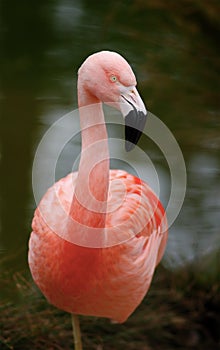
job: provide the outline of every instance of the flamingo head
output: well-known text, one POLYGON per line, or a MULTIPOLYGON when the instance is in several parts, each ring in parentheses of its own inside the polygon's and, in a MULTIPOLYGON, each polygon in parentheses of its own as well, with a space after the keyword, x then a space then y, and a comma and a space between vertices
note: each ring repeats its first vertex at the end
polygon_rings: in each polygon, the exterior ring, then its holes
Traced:
POLYGON ((102 102, 111 105, 120 110, 125 120, 125 148, 127 152, 133 149, 137 143, 142 133, 146 123, 147 111, 143 102, 136 88, 136 78, 129 64, 122 56, 117 53, 109 51, 102 51, 89 56, 83 63, 78 72, 79 76, 78 84, 83 86, 83 90, 92 97, 94 102, 102 102))

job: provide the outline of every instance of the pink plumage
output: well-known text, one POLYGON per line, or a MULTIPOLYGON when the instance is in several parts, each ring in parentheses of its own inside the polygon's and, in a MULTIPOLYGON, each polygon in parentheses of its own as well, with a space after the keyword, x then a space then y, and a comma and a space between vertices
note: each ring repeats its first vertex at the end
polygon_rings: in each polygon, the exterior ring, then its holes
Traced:
POLYGON ((107 133, 100 101, 114 103, 116 108, 120 109, 125 116, 133 107, 136 111, 135 119, 138 119, 139 112, 146 113, 143 103, 135 87, 136 79, 128 63, 119 54, 106 51, 91 55, 79 69, 78 92, 82 133, 82 153, 78 172, 70 174, 56 183, 47 192, 42 199, 35 213, 32 226, 33 230, 29 244, 29 264, 33 279, 50 303, 71 313, 107 317, 123 323, 140 303, 148 290, 156 267, 163 255, 167 239, 167 225, 165 212, 159 200, 146 183, 122 170, 109 170, 109 159, 107 133))

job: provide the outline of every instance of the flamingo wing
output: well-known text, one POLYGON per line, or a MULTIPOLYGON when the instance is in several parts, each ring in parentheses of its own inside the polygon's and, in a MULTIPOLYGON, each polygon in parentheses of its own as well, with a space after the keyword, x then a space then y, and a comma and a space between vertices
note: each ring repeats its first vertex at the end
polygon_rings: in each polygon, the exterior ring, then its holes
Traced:
POLYGON ((83 247, 70 242, 56 233, 66 226, 63 220, 63 213, 68 214, 77 177, 77 173, 73 173, 62 179, 49 189, 36 210, 32 225, 33 229, 30 240, 29 263, 34 280, 48 300, 57 307, 72 313, 107 317, 123 323, 140 303, 149 288, 155 268, 163 254, 167 238, 166 220, 163 207, 148 185, 136 177, 120 170, 111 170, 109 191, 108 212, 106 219, 106 247, 94 248, 83 247))

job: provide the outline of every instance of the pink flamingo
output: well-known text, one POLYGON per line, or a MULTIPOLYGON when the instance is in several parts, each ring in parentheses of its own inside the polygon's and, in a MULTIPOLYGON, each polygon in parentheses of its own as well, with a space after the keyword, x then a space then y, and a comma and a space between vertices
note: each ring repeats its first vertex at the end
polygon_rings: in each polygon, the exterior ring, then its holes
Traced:
POLYGON ((76 314, 106 317, 123 323, 141 302, 149 288, 155 268, 163 256, 167 239, 167 224, 164 210, 159 200, 146 183, 122 170, 109 170, 108 140, 101 102, 113 103, 116 108, 120 109, 125 118, 126 149, 130 150, 137 143, 145 124, 147 112, 136 88, 136 78, 131 68, 125 59, 115 52, 103 51, 89 56, 79 69, 78 82, 78 101, 80 109, 80 120, 82 132, 82 150, 78 173, 72 173, 55 183, 44 196, 35 212, 29 244, 29 265, 34 280, 49 302, 73 315, 73 325, 75 329, 75 349, 82 349, 76 314))

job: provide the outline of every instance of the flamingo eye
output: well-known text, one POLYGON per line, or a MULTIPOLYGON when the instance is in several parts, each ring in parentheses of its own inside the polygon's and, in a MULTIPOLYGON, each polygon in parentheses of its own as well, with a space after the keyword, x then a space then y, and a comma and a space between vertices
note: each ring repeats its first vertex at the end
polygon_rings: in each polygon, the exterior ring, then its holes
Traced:
POLYGON ((110 78, 111 82, 117 82, 118 79, 117 78, 115 75, 111 75, 110 78))

